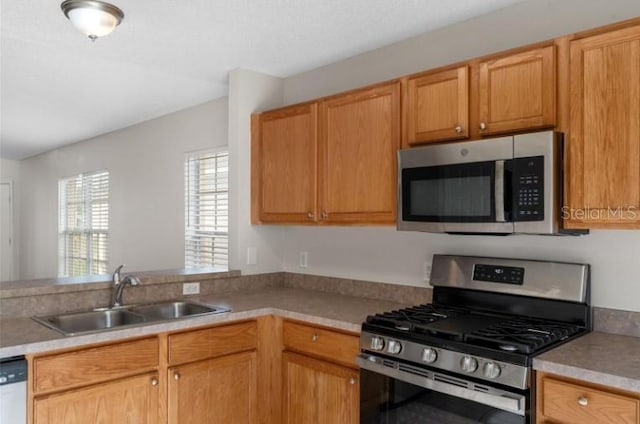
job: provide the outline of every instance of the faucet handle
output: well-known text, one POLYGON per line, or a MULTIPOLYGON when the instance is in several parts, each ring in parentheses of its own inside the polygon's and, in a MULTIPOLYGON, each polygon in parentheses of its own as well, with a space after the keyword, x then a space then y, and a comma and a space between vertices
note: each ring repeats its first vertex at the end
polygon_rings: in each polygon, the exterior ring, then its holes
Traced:
POLYGON ((124 264, 120 265, 119 265, 114 272, 112 278, 114 284, 118 284, 121 282, 120 273, 121 270, 124 266, 124 264))

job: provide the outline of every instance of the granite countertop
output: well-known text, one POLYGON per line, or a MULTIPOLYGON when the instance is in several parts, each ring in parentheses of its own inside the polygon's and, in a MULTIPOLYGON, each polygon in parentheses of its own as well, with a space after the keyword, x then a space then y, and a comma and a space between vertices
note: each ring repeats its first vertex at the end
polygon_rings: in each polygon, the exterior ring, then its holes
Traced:
POLYGON ((360 332, 361 324, 368 314, 409 306, 393 302, 308 290, 288 288, 279 288, 189 297, 185 300, 212 305, 229 307, 233 312, 223 314, 181 319, 85 335, 66 337, 28 318, 0 319, 0 358, 84 345, 183 329, 205 325, 241 320, 271 314, 310 322, 356 333, 360 332))
MULTIPOLYGON (((358 333, 367 315, 411 305, 393 302, 312 290, 293 288, 273 288, 267 289, 223 293, 201 296, 190 296, 185 300, 230 308, 231 313, 175 320, 85 335, 66 337, 28 318, 0 319, 0 358, 97 343, 187 329, 194 327, 247 319, 272 314, 358 333)), ((533 369, 640 393, 640 338, 599 332, 592 332, 534 358, 533 369)))
POLYGON ((640 338, 597 332, 593 332, 558 347, 535 358, 533 364, 534 370, 541 371, 625 390, 640 392, 640 338))

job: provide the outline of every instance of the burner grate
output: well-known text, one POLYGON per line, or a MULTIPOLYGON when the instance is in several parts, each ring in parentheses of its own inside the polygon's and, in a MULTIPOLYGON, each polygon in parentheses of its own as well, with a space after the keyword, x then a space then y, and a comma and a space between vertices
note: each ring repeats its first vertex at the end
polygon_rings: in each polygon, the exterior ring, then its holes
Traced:
POLYGON ((403 332, 414 332, 416 326, 428 324, 444 319, 454 317, 468 312, 460 308, 445 307, 429 304, 425 304, 417 306, 374 315, 368 316, 366 322, 369 324, 403 332))
POLYGON ((518 318, 491 325, 487 327, 473 332, 466 335, 465 339, 467 343, 486 346, 512 352, 518 352, 529 354, 558 341, 563 340, 581 331, 580 327, 568 324, 556 323, 545 321, 521 318, 518 318))

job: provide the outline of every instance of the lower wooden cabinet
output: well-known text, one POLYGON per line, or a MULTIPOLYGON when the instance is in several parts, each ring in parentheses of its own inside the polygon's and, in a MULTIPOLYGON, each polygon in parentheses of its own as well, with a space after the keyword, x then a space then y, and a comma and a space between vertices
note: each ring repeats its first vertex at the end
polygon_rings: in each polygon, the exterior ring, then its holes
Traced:
POLYGON ((252 424, 354 424, 359 422, 359 372, 354 360, 359 350, 357 334, 271 316, 227 324, 159 334, 135 339, 29 355, 28 423, 33 424, 207 424, 211 423, 252 424))
POLYGON ((91 386, 86 388, 64 391, 64 392, 36 398, 34 402, 33 423, 38 424, 83 424, 90 423, 113 424, 129 423, 134 424, 154 424, 158 422, 158 404, 159 396, 158 379, 156 374, 146 374, 91 386))
POLYGON ((309 423, 320 424, 355 424, 359 422, 359 372, 353 369, 290 352, 283 352, 283 422, 289 424, 309 423))
POLYGON ((189 423, 255 423, 257 416, 257 363, 255 350, 202 361, 172 368, 168 372, 169 389, 168 402, 168 424, 189 423))
POLYGON ((620 391, 602 386, 542 373, 538 373, 537 380, 537 424, 640 424, 640 395, 620 391))
POLYGON ((359 373, 355 360, 359 350, 358 336, 352 333, 342 332, 310 324, 286 320, 283 324, 282 380, 282 422, 286 424, 311 423, 316 424, 354 424, 359 422, 359 403, 360 391, 359 373))

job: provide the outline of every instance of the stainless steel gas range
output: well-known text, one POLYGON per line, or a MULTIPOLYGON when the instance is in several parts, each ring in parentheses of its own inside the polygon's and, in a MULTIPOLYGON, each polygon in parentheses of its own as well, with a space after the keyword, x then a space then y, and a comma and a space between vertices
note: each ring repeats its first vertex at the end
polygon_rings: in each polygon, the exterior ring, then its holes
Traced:
POLYGON ((433 303, 369 316, 362 326, 358 363, 361 368, 361 423, 410 424, 469 424, 473 423, 510 424, 534 423, 534 391, 531 367, 533 357, 591 330, 589 266, 582 264, 461 256, 434 255, 432 267, 433 303))

